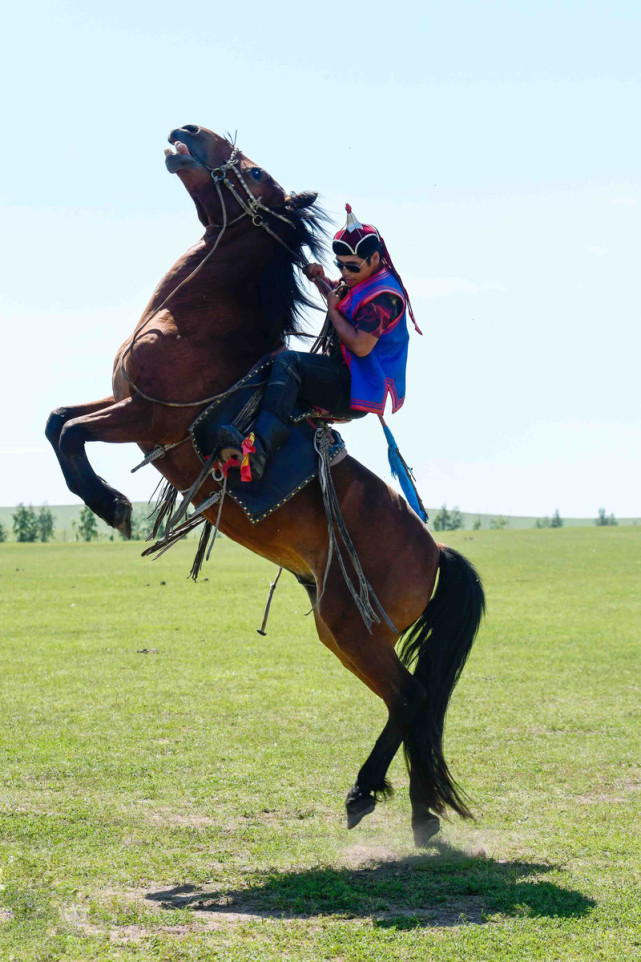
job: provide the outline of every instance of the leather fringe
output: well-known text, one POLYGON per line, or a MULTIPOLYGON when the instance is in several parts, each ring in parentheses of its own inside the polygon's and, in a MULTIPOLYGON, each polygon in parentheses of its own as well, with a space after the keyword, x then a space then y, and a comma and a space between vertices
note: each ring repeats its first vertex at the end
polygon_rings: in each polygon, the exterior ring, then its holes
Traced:
POLYGON ((161 481, 161 488, 158 500, 154 508, 148 517, 150 518, 155 514, 154 526, 151 533, 146 540, 150 541, 156 538, 160 528, 164 519, 170 517, 174 510, 178 492, 169 481, 165 481, 163 485, 161 481))
POLYGON ((208 544, 214 527, 210 522, 206 520, 201 534, 198 546, 190 572, 190 577, 196 582, 201 569, 204 562, 207 551, 208 544))
POLYGON ((335 555, 337 559, 346 584, 368 631, 371 633, 373 623, 381 623, 381 616, 394 633, 398 632, 365 576, 356 550, 345 524, 331 474, 331 466, 329 458, 330 441, 328 425, 324 424, 317 428, 314 439, 314 444, 319 460, 319 479, 328 525, 329 547, 322 588, 315 606, 319 605, 324 593, 330 566, 335 555), (356 576, 358 589, 354 585, 348 573, 339 540, 339 536, 356 576))

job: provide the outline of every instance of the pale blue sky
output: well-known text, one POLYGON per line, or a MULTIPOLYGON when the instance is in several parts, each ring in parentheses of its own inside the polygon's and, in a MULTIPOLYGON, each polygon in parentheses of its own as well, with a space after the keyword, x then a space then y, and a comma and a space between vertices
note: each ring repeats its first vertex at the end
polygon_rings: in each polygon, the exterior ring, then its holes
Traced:
MULTIPOLYGON (((201 231, 188 195, 163 166, 164 139, 173 126, 197 122, 220 132, 237 130, 240 147, 290 189, 318 188, 338 227, 346 199, 360 218, 378 224, 410 291, 425 338, 412 337, 408 400, 391 424, 407 460, 414 465, 425 502, 491 513, 593 515, 601 505, 621 516, 641 515, 641 427, 639 421, 639 223, 641 180, 639 173, 640 9, 638 3, 326 3, 316 8, 287 3, 222 5, 194 1, 184 9, 173 3, 31 3, 5 14, 2 66, 4 138, 0 187, 3 208, 1 308, 5 328, 0 449, 0 504, 73 502, 41 433, 50 408, 108 395, 113 354, 133 327, 159 277, 201 231)), ((146 497, 156 483, 151 468, 130 478, 136 448, 94 445, 89 454, 100 473, 136 500, 146 497)), ((367 419, 346 431, 350 451, 386 477, 385 446, 376 420, 367 419)))

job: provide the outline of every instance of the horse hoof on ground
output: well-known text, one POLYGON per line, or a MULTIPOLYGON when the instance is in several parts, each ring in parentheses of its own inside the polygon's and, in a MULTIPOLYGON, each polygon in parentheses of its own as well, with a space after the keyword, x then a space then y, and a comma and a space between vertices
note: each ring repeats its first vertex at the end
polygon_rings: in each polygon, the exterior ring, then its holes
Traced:
POLYGON ((413 824, 414 843, 417 848, 423 848, 428 846, 433 836, 437 834, 440 828, 440 820, 436 815, 431 815, 426 818, 413 824))
POLYGON ((111 523, 114 528, 119 531, 124 538, 128 540, 131 538, 132 530, 131 520, 132 510, 132 504, 127 500, 120 500, 116 502, 113 520, 111 523))
POLYGON ((365 816, 373 811, 376 805, 376 799, 374 795, 361 793, 358 788, 352 788, 348 794, 346 800, 347 824, 348 829, 354 828, 365 816))

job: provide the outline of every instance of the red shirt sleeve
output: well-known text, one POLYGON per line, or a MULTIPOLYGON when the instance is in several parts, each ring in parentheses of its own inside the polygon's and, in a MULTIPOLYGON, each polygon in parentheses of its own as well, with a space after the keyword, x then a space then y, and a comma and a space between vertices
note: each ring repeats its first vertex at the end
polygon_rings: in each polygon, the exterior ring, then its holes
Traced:
POLYGON ((353 321, 355 327, 378 338, 382 335, 390 324, 397 320, 402 312, 403 306, 401 298, 391 293, 383 293, 378 295, 361 307, 353 321))

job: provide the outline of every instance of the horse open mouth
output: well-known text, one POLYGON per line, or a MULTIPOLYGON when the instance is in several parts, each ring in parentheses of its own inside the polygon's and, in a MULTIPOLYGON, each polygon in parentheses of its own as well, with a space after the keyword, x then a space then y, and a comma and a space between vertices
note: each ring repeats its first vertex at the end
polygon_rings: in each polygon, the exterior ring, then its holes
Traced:
POLYGON ((188 146, 181 141, 176 140, 172 142, 172 146, 164 149, 166 169, 171 173, 175 173, 181 170, 198 166, 202 166, 198 160, 192 155, 188 146))

